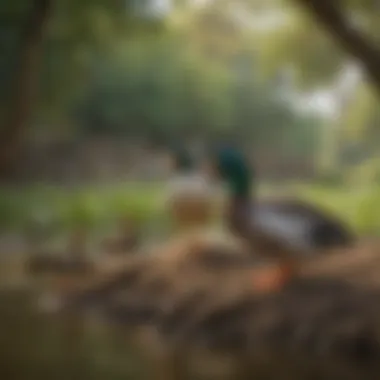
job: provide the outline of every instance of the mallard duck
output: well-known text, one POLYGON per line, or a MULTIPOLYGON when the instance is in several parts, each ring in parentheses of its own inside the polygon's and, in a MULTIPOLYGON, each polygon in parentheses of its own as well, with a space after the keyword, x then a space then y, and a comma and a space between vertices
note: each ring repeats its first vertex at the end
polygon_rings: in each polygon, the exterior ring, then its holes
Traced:
MULTIPOLYGON (((215 153, 209 161, 208 170, 214 176, 222 180, 226 186, 228 194, 227 207, 225 218, 228 227, 235 235, 239 236, 251 247, 252 251, 258 255, 276 258, 280 263, 277 275, 280 282, 286 282, 295 276, 297 272, 298 262, 306 253, 317 249, 341 246, 352 241, 352 235, 333 218, 326 216, 315 208, 299 201, 271 201, 261 202, 251 197, 255 184, 254 172, 243 153, 234 148, 226 147, 215 153)), ((275 280, 276 276, 272 273, 270 277, 275 280)))
POLYGON ((275 199, 263 200, 251 198, 254 182, 254 173, 246 158, 239 150, 232 148, 225 148, 218 151, 211 159, 211 170, 221 178, 227 186, 229 194, 229 208, 227 220, 230 227, 241 235, 242 230, 252 230, 265 232, 281 239, 283 243, 304 251, 317 250, 324 248, 347 247, 356 240, 352 231, 334 216, 324 212, 312 205, 297 199, 275 199))
POLYGON ((296 272, 298 248, 292 245, 287 236, 279 235, 277 230, 263 228, 258 222, 255 211, 256 204, 251 197, 254 184, 254 174, 252 169, 247 160, 241 152, 233 148, 223 148, 210 158, 207 167, 208 171, 213 176, 223 181, 227 189, 228 197, 225 215, 225 220, 228 227, 234 234, 242 238, 248 245, 254 254, 260 257, 270 257, 278 259, 280 263, 278 272, 270 273, 269 278, 278 284, 286 282, 294 276, 296 272))

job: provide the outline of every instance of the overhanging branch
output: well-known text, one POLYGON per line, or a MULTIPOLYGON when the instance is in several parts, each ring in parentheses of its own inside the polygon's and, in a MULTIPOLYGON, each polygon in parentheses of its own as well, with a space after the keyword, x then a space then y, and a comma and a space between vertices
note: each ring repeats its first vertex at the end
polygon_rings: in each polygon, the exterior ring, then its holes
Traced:
POLYGON ((312 14, 315 18, 327 31, 344 49, 361 63, 369 79, 375 87, 376 91, 380 94, 380 49, 362 32, 356 29, 345 17, 343 10, 339 6, 338 0, 294 0, 312 14))

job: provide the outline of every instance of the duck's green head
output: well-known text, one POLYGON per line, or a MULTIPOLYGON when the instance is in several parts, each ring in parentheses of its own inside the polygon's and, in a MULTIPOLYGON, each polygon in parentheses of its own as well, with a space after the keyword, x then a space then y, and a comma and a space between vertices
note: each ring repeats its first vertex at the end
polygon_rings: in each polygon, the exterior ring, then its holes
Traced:
POLYGON ((249 164, 243 153, 236 149, 232 148, 223 148, 217 152, 215 166, 217 173, 220 177, 227 185, 232 196, 241 197, 247 197, 251 194, 252 178, 252 172, 249 164))

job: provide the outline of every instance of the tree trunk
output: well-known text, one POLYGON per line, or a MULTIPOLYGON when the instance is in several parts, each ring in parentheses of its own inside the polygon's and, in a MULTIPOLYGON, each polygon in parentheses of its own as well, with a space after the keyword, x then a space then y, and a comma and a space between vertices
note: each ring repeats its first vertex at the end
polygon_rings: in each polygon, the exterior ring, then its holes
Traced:
POLYGON ((361 32, 353 26, 348 19, 346 19, 343 11, 339 6, 339 2, 335 0, 294 0, 312 14, 317 21, 330 33, 335 40, 343 46, 345 50, 360 62, 368 77, 377 92, 380 96, 380 50, 375 43, 371 41, 370 37, 361 32))
POLYGON ((40 62, 42 56, 43 38, 49 15, 52 4, 52 0, 34 0, 23 29, 18 66, 14 76, 14 81, 11 90, 11 98, 9 103, 8 112, 0 132, 0 179, 4 179, 10 174, 16 159, 20 151, 22 138, 31 116, 34 102, 36 98, 38 86, 40 62))

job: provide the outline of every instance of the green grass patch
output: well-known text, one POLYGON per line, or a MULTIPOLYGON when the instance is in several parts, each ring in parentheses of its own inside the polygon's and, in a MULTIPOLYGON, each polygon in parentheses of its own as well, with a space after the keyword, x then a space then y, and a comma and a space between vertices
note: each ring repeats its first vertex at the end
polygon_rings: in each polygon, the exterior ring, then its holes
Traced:
POLYGON ((296 193, 299 197, 315 204, 322 208, 335 214, 355 229, 358 233, 367 234, 379 234, 380 230, 380 187, 362 188, 356 188, 358 189, 339 187, 329 187, 315 185, 311 186, 301 186, 297 189, 296 193))
POLYGON ((4 230, 20 230, 35 222, 41 225, 53 225, 62 230, 73 227, 77 224, 87 225, 91 228, 109 224, 123 216, 130 216, 133 220, 143 222, 155 217, 159 211, 161 191, 162 186, 123 184, 123 185, 103 187, 85 187, 73 189, 43 186, 31 188, 7 189, 0 190, 0 227, 4 230))
MULTIPOLYGON (((155 220, 158 225, 165 217, 162 200, 164 186, 160 184, 137 184, 125 183, 111 186, 71 188, 44 186, 0 190, 0 229, 20 231, 36 220, 40 225, 52 226, 61 231, 67 230, 78 224, 84 224, 93 229, 101 228, 113 225, 120 217, 127 216, 139 223, 150 223, 155 220)), ((336 214, 359 232, 364 234, 380 232, 380 187, 375 187, 364 189, 355 189, 307 184, 290 187, 279 187, 263 186, 261 194, 276 194, 291 193, 336 214)))

